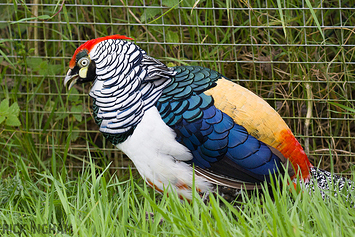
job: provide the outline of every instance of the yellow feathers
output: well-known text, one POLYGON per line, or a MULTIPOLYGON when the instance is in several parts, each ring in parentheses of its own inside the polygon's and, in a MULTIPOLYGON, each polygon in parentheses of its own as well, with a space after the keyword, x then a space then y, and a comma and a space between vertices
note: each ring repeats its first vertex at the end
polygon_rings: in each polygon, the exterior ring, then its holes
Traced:
POLYGON ((275 147, 280 143, 278 136, 282 130, 289 130, 288 126, 276 111, 265 101, 247 89, 226 79, 221 79, 217 81, 217 86, 205 92, 205 94, 210 95, 214 98, 216 107, 233 118, 236 123, 241 125, 246 128, 251 135, 269 145, 275 147))
POLYGON ((217 86, 206 91, 204 93, 213 97, 215 102, 216 107, 231 117, 238 124, 243 126, 254 137, 268 145, 275 148, 283 154, 292 164, 297 174, 299 169, 304 179, 309 177, 309 168, 311 165, 301 146, 294 136, 289 128, 279 114, 265 101, 247 89, 226 79, 219 79, 217 82, 217 86))

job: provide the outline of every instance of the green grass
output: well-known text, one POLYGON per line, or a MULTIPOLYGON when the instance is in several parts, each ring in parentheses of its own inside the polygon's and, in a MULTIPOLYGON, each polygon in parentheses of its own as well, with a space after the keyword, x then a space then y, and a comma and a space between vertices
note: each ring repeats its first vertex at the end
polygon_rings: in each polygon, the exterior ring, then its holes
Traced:
POLYGON ((93 163, 79 171, 76 180, 47 172, 40 172, 19 162, 10 175, 4 176, 0 183, 1 198, 0 203, 0 232, 5 233, 9 236, 17 236, 20 231, 27 236, 47 236, 48 230, 48 224, 51 224, 50 234, 58 236, 308 236, 353 236, 355 232, 355 210, 350 204, 339 197, 324 201, 319 193, 309 194, 307 192, 291 193, 287 185, 269 189, 249 195, 243 193, 236 202, 231 205, 222 198, 211 195, 206 205, 196 192, 192 202, 181 201, 176 194, 157 194, 139 179, 131 178, 123 182, 108 173, 108 169, 102 170, 97 169, 93 163), (37 227, 35 232, 33 226, 37 227), (11 234, 10 229, 15 232, 11 234))

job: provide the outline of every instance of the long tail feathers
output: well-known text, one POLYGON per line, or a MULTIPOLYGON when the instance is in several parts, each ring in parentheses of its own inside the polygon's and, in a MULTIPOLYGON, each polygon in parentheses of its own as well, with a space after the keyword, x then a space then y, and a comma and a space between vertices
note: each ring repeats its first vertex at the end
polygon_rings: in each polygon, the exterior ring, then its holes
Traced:
MULTIPOLYGON (((332 174, 330 172, 314 167, 310 168, 311 177, 308 181, 304 183, 304 187, 311 193, 315 191, 315 186, 319 186, 318 187, 321 193, 323 199, 327 199, 330 194, 336 196, 340 193, 344 194, 347 200, 351 200, 351 193, 355 188, 355 183, 350 180, 345 178, 338 175, 332 174)), ((353 200, 352 203, 353 205, 353 200)))

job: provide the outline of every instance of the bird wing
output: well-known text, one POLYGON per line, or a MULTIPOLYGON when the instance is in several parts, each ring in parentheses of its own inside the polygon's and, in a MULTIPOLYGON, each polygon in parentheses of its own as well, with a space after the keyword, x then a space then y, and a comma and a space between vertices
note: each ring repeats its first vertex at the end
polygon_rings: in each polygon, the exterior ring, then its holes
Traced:
MULTIPOLYGON (((270 176, 283 171, 283 163, 286 167, 287 159, 278 151, 254 136, 245 128, 236 122, 231 112, 224 108, 218 108, 214 94, 211 90, 217 86, 220 80, 228 80, 219 73, 210 69, 197 66, 179 66, 174 68, 177 73, 173 79, 164 90, 156 105, 161 116, 164 122, 176 132, 177 136, 177 141, 184 145, 190 150, 193 155, 193 159, 187 162, 194 164, 196 168, 196 173, 221 184, 232 183, 247 183, 256 184, 270 180, 270 176)), ((253 127, 254 131, 258 130, 258 125, 253 127)), ((238 102, 234 106, 238 108, 238 102)), ((261 124, 262 120, 256 123, 261 124)))

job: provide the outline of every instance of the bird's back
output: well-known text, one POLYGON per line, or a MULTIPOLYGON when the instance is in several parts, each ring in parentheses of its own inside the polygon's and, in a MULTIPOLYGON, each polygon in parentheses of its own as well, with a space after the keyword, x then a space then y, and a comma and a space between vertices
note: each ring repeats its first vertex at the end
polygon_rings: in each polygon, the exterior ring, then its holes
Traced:
POLYGON ((259 184, 265 180, 269 182, 269 176, 283 171, 283 167, 289 166, 289 172, 292 177, 295 173, 292 165, 299 168, 302 174, 307 177, 310 163, 302 148, 288 127, 276 111, 263 100, 248 90, 234 83, 215 71, 200 66, 179 66, 174 68, 177 73, 172 81, 166 87, 156 105, 164 122, 176 132, 178 141, 189 149, 193 155, 192 163, 197 167, 197 172, 215 179, 231 179, 239 184, 259 184), (291 164, 286 163, 291 160, 291 164))

